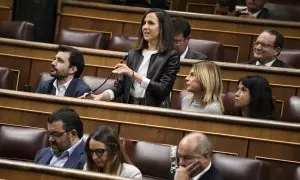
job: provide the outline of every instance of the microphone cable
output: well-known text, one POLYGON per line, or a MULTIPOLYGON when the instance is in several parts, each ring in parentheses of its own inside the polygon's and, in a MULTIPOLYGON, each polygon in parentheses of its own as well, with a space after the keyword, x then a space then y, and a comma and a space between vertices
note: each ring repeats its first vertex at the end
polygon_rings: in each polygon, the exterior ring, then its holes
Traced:
MULTIPOLYGON (((91 91, 84 96, 85 99, 87 97, 99 89, 111 78, 114 73, 112 71, 108 77, 107 77, 103 83, 96 88, 91 91)), ((128 54, 126 54, 122 59, 120 62, 120 63, 124 63, 124 61, 126 61, 128 57, 128 54)))

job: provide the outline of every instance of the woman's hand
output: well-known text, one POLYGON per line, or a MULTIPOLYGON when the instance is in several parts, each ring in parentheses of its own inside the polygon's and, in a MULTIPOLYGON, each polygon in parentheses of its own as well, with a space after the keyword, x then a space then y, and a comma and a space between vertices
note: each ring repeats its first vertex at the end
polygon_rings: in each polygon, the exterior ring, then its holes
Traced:
POLYGON ((131 77, 133 73, 133 69, 132 71, 126 64, 120 63, 118 64, 114 67, 115 69, 111 72, 118 74, 123 74, 127 76, 130 76, 131 77))
POLYGON ((102 93, 97 95, 93 94, 91 94, 86 98, 91 99, 98 101, 109 101, 110 99, 109 93, 105 92, 102 93))

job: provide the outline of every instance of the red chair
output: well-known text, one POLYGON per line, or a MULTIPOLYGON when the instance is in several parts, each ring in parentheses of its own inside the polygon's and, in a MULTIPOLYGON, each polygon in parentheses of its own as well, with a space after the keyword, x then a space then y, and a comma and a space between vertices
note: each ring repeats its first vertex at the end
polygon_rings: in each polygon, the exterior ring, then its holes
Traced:
POLYGON ((28 22, 22 21, 0 21, 0 37, 7 38, 15 39, 32 41, 33 40, 34 24, 28 22))
POLYGON ((108 44, 109 34, 107 34, 99 32, 89 32, 73 30, 65 29, 61 29, 61 30, 56 41, 56 44, 61 44, 65 45, 82 47, 98 49, 106 49, 108 44))
POLYGON ((284 104, 281 120, 283 121, 296 122, 300 122, 300 97, 298 96, 291 96, 284 104))
POLYGON ((220 43, 215 41, 201 40, 195 39, 191 39, 189 42, 189 46, 192 50, 201 52, 208 56, 208 60, 217 61, 223 61, 224 59, 224 54, 223 45, 220 43))

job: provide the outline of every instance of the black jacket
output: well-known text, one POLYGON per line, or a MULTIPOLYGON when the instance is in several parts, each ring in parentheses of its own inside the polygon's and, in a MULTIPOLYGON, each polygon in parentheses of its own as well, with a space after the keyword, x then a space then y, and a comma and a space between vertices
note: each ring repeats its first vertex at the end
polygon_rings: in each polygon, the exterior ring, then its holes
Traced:
MULTIPOLYGON (((273 62, 272 67, 282 67, 289 68, 291 67, 287 64, 278 59, 277 59, 273 62)), ((257 60, 249 60, 251 61, 242 62, 243 64, 247 64, 256 65, 257 60)))
POLYGON ((257 19, 263 19, 278 20, 284 20, 284 18, 280 16, 281 15, 275 12, 273 12, 267 9, 268 8, 263 8, 259 14, 258 13, 257 19))
MULTIPOLYGON (((145 97, 145 105, 154 106, 162 106, 162 101, 163 102, 169 102, 169 95, 172 90, 174 83, 176 79, 177 72, 179 71, 180 65, 180 55, 174 50, 163 53, 156 53, 151 56, 149 65, 147 73, 147 78, 151 80, 146 90, 145 97)), ((128 103, 130 94, 130 90, 133 84, 133 80, 127 76, 123 75, 118 78, 114 84, 114 87, 110 89, 113 91, 116 98, 121 97, 123 102, 128 103)), ((128 54, 127 60, 127 64, 129 68, 136 72, 138 69, 143 59, 142 52, 135 50, 131 50, 128 54)), ((163 105, 165 107, 168 105, 163 105)))

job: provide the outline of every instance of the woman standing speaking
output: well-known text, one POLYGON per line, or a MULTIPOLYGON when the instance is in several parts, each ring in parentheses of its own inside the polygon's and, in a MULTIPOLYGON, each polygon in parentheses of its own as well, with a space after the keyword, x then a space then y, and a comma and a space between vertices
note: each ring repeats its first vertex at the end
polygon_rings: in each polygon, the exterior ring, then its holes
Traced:
POLYGON ((172 31, 172 27, 169 15, 164 10, 156 9, 150 9, 142 18, 138 42, 137 43, 136 49, 129 51, 127 56, 126 63, 120 63, 115 66, 115 70, 112 72, 120 75, 112 88, 98 95, 92 95, 93 100, 102 100, 107 101, 112 100, 117 97, 121 97, 124 103, 163 107, 169 107, 169 95, 172 90, 175 79, 180 66, 180 55, 172 48, 173 42, 172 31))

